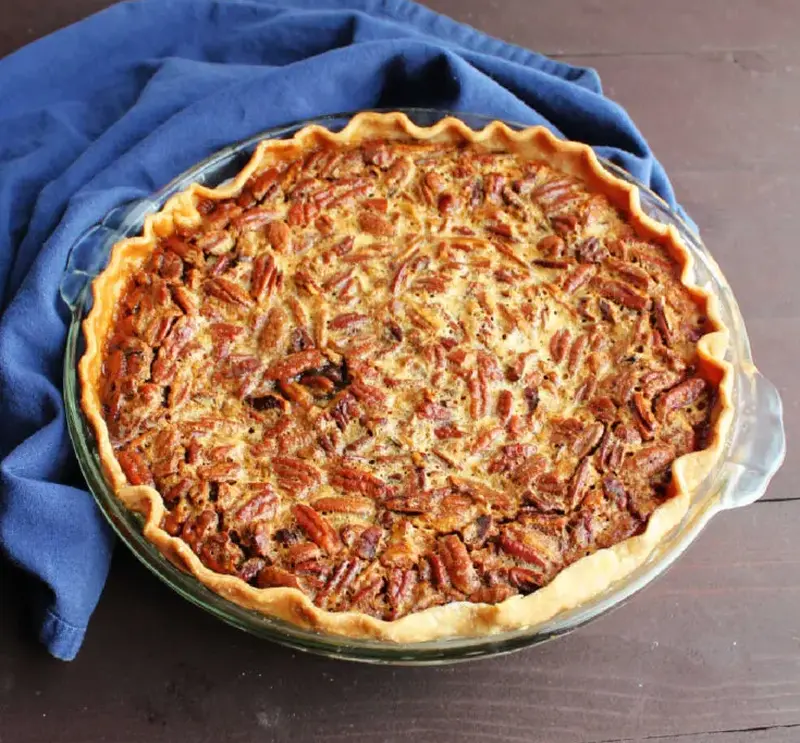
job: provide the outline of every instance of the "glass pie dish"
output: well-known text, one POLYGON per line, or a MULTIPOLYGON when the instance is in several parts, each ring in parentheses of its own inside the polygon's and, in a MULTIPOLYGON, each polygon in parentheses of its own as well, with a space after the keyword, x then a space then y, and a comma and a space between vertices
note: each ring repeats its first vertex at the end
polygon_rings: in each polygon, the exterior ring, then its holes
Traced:
MULTIPOLYGON (((639 186, 643 210, 659 222, 675 225, 694 260, 695 282, 713 292, 719 299, 721 319, 731 331, 727 358, 734 370, 734 419, 723 453, 714 469, 692 493, 691 506, 684 520, 663 539, 642 566, 590 600, 547 621, 524 629, 477 637, 461 637, 402 644, 319 633, 240 607, 215 593, 167 560, 143 535, 141 518, 126 508, 104 476, 94 437, 81 408, 77 366, 84 349, 81 325, 91 306, 90 280, 104 269, 111 247, 120 240, 140 233, 146 216, 161 209, 170 197, 194 183, 215 187, 240 172, 260 140, 288 137, 309 124, 319 124, 333 130, 341 129, 353 114, 342 114, 301 122, 265 132, 225 149, 186 172, 151 197, 120 206, 87 231, 72 247, 60 291, 72 314, 65 359, 64 393, 70 433, 82 471, 98 504, 120 537, 151 570, 180 594, 229 623, 263 637, 300 649, 336 657, 373 662, 419 664, 445 662, 511 651, 563 634, 617 605, 663 572, 687 547, 711 517, 720 510, 750 504, 761 495, 783 459, 785 446, 780 400, 775 388, 758 373, 752 363, 747 335, 735 300, 720 270, 695 234, 661 199, 610 162, 603 165, 615 175, 639 186)), ((412 108, 403 112, 418 125, 428 126, 448 115, 454 115, 476 130, 492 121, 486 117, 412 108)))

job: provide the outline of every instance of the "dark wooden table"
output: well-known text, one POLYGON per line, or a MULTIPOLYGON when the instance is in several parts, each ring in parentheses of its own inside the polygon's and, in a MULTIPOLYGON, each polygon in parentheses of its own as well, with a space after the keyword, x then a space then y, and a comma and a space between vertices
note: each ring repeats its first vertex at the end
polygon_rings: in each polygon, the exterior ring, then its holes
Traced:
MULTIPOLYGON (((688 743, 790 743, 800 741, 800 507, 796 486, 800 466, 791 456, 763 500, 751 508, 720 515, 670 573, 619 610, 558 641, 508 657, 443 668, 381 668, 334 662, 293 653, 230 629, 172 594, 119 548, 109 580, 79 659, 67 665, 50 659, 30 638, 14 591, 18 578, 3 567, 0 602, 0 743, 291 741, 543 741, 547 743, 603 743, 652 740, 688 743)), ((431 6, 499 37, 600 71, 608 93, 628 109, 670 171, 680 198, 693 215, 738 295, 761 369, 782 389, 790 444, 799 430, 800 379, 800 252, 796 236, 800 222, 800 4, 793 0, 680 0, 661 3, 628 0, 428 0, 431 6)), ((49 0, 13 5, 6 0, 0 39, 0 55, 108 4, 103 0, 49 0)))

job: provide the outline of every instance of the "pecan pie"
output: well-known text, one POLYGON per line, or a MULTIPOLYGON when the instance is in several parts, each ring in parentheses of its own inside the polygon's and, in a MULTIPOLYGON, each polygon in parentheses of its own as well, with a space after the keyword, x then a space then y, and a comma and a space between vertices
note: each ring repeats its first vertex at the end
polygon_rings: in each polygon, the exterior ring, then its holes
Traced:
POLYGON ((692 284, 690 258, 674 231, 643 215, 635 188, 607 173, 587 146, 561 141, 541 127, 517 132, 497 122, 476 133, 452 117, 422 129, 401 114, 360 114, 339 134, 311 125, 288 140, 264 141, 235 180, 214 190, 195 184, 146 220, 143 235, 115 245, 109 266, 94 282, 94 306, 85 324, 87 350, 80 364, 84 409, 94 428, 105 470, 119 497, 146 516, 145 535, 169 558, 228 599, 271 615, 328 632, 401 641, 487 633, 531 625, 593 597, 640 565, 687 511, 690 495, 719 455, 731 413, 729 368, 722 359, 727 341, 714 298, 692 284))

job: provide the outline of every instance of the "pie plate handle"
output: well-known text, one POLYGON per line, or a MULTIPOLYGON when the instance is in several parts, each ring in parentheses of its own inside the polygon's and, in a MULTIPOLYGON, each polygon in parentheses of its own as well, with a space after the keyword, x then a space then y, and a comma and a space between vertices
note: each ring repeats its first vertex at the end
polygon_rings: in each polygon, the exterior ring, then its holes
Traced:
POLYGON ((95 224, 82 233, 70 249, 67 260, 65 271, 59 286, 59 291, 62 298, 72 311, 76 310, 80 298, 86 286, 100 271, 108 255, 103 249, 104 244, 110 240, 115 231, 101 224, 95 224))
POLYGON ((781 398, 775 386, 754 369, 751 374, 742 375, 738 415, 738 429, 727 463, 732 472, 731 487, 726 488, 721 504, 724 509, 736 508, 751 504, 764 494, 770 481, 784 461, 786 450, 786 445, 781 398))
POLYGON ((117 207, 107 214, 100 223, 92 225, 79 235, 69 250, 64 272, 59 287, 60 296, 73 312, 75 312, 85 289, 94 277, 98 275, 105 266, 111 249, 116 242, 129 235, 131 230, 141 223, 143 215, 153 210, 153 205, 149 200, 143 199, 130 202, 117 207))

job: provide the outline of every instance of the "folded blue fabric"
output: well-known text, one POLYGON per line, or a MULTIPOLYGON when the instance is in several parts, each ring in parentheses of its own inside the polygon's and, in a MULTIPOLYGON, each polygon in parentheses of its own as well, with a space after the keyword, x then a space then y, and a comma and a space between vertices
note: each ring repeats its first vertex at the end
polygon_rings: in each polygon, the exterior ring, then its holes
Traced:
POLYGON ((599 78, 593 70, 572 67, 491 38, 406 0, 146 0, 120 4, 33 44, 0 61, 0 306, 0 549, 30 575, 30 596, 43 642, 54 656, 69 660, 76 655, 107 575, 113 539, 82 481, 68 439, 61 393, 62 356, 69 317, 57 291, 69 248, 78 235, 116 205, 151 192, 215 150, 271 126, 321 114, 376 107, 426 106, 480 113, 530 124, 544 124, 567 138, 584 141, 646 183, 674 206, 674 196, 663 170, 625 112, 602 95, 599 78))

